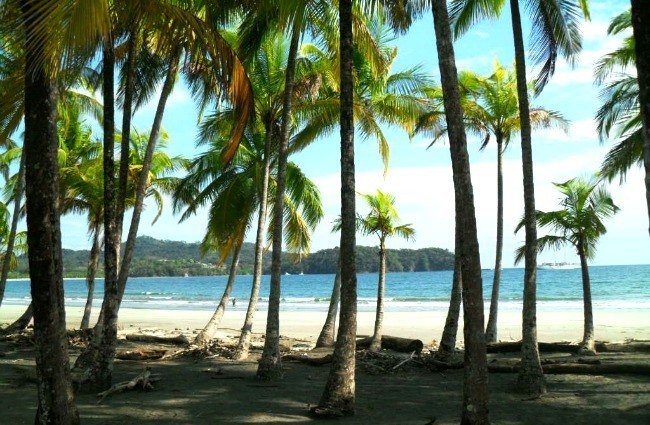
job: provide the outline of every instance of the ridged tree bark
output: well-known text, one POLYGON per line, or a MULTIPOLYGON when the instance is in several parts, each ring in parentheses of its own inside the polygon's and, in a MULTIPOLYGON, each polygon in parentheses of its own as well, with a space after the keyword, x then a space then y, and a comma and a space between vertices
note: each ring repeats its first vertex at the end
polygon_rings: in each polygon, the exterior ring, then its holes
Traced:
MULTIPOLYGON (((443 361, 447 360, 456 352, 456 347, 460 310, 462 303, 462 283, 460 227, 457 222, 455 230, 455 245, 454 268, 452 283, 452 287, 450 299, 450 303, 438 351, 437 350, 436 357, 443 361)), ((460 207, 457 204, 456 208, 460 207)))
POLYGON ((263 258, 268 199, 268 191, 271 161, 271 146, 273 138, 272 123, 268 123, 266 130, 264 152, 264 168, 260 199, 255 247, 253 281, 251 289, 251 293, 244 322, 233 358, 237 360, 242 360, 247 358, 249 353, 253 323, 258 301, 262 278, 263 258))
POLYGON ((235 280, 239 263, 242 243, 239 243, 235 249, 232 260, 227 283, 222 296, 216 310, 207 324, 199 333, 194 340, 194 344, 200 345, 208 343, 214 336, 220 324, 229 300, 235 280))
POLYGON ((123 257, 120 263, 120 269, 115 287, 109 298, 104 300, 104 313, 101 342, 98 349, 97 358, 90 376, 92 381, 105 387, 110 386, 117 340, 117 323, 118 313, 127 283, 129 269, 133 256, 138 229, 143 208, 143 203, 146 192, 151 163, 158 139, 166 104, 173 87, 180 59, 180 51, 170 54, 168 67, 150 134, 140 174, 130 227, 123 257))
POLYGON ((114 76, 115 58, 114 47, 111 39, 103 45, 102 69, 103 89, 103 161, 104 193, 104 262, 105 266, 104 293, 103 301, 98 320, 94 328, 94 334, 87 348, 79 356, 75 362, 74 368, 76 374, 83 374, 80 378, 84 389, 88 391, 104 390, 111 383, 95 375, 97 357, 103 336, 103 327, 106 310, 109 300, 117 298, 117 268, 119 253, 119 244, 115 241, 120 238, 116 228, 115 184, 115 163, 114 159, 115 145, 115 115, 114 76))
POLYGON ((90 318, 94 296, 95 278, 99 262, 100 250, 100 241, 99 230, 94 230, 93 242, 89 257, 86 281, 88 292, 87 298, 82 319, 80 326, 80 329, 88 329, 89 327, 90 318))
POLYGON ((25 311, 18 319, 8 326, 3 330, 4 333, 19 332, 24 330, 27 328, 33 317, 33 304, 31 301, 30 303, 25 311))
POLYGON ((644 137, 643 153, 645 174, 646 200, 648 211, 648 218, 650 223, 650 5, 647 0, 631 0, 632 19, 632 23, 635 45, 637 76, 639 87, 639 98, 642 121, 642 129, 644 137))
MULTIPOLYGON (((136 49, 137 45, 137 31, 132 27, 129 31, 127 44, 126 71, 124 86, 124 96, 122 108, 122 136, 120 146, 120 163, 118 179, 118 186, 116 202, 116 231, 115 248, 118 254, 117 262, 115 265, 117 271, 120 267, 119 255, 120 254, 126 201, 127 195, 127 186, 129 170, 130 137, 133 103, 135 88, 136 59, 137 55, 136 49)), ((136 21, 131 24, 136 25, 136 21)))
POLYGON ((536 230, 534 181, 531 134, 530 111, 528 99, 528 87, 526 79, 526 66, 522 27, 518 0, 510 0, 515 51, 515 64, 519 109, 523 175, 525 230, 525 263, 522 322, 522 357, 521 366, 517 381, 517 385, 522 392, 532 396, 538 396, 546 392, 545 383, 540 361, 537 336, 536 313, 537 229, 536 230))
POLYGON ((36 35, 36 27, 48 21, 47 8, 39 1, 21 0, 20 5, 23 19, 25 67, 24 139, 26 203, 27 236, 31 291, 34 313, 34 331, 38 402, 35 420, 35 424, 79 424, 79 416, 74 400, 72 388, 67 345, 63 280, 63 264, 58 200, 59 186, 56 82, 45 67, 50 62, 42 39, 36 35))
POLYGON ((340 321, 332 363, 324 391, 318 405, 312 409, 312 414, 319 416, 327 416, 333 414, 353 415, 355 398, 355 360, 357 317, 357 286, 355 256, 356 232, 354 140, 353 99, 354 88, 353 73, 352 0, 339 0, 340 51, 340 99, 341 111, 340 125, 341 147, 341 240, 340 247, 341 269, 341 298, 340 321))
POLYGON ((286 186, 286 177, 291 118, 293 89, 295 81, 295 72, 301 32, 298 23, 303 20, 297 16, 294 22, 287 61, 282 114, 280 142, 278 148, 278 161, 276 191, 274 206, 274 221, 272 247, 271 279, 264 348, 257 370, 257 378, 264 380, 279 379, 282 375, 281 354, 279 344, 279 316, 281 292, 281 278, 284 212, 284 201, 286 186))
POLYGON ((489 424, 488 409, 488 377, 484 329, 482 282, 479 250, 469 158, 465 133, 453 44, 446 2, 445 0, 432 0, 433 17, 444 104, 449 137, 456 200, 458 200, 456 211, 460 215, 457 220, 461 230, 461 262, 464 323, 465 357, 465 373, 461 424, 489 424), (457 208, 461 203, 463 208, 457 208))
POLYGON ((325 322, 322 328, 316 343, 315 348, 328 347, 334 346, 335 342, 335 324, 340 300, 341 286, 341 278, 340 267, 341 261, 340 254, 337 263, 337 270, 335 276, 331 297, 325 322))
POLYGON ((379 267, 378 288, 377 299, 376 316, 373 335, 370 342, 369 351, 377 352, 381 350, 382 337, 383 331, 384 301, 385 293, 386 271, 386 256, 385 243, 384 239, 380 239, 379 256, 379 267))
POLYGON ((503 165, 503 140, 501 135, 496 134, 497 150, 497 227, 496 244, 495 263, 493 281, 489 316, 486 331, 486 343, 493 343, 497 341, 497 325, 498 307, 500 283, 502 267, 503 237, 503 165))
POLYGON ((1 271, 0 278, 0 306, 2 305, 11 262, 13 254, 18 223, 19 222, 22 197, 24 190, 25 160, 25 155, 22 155, 19 167, 18 175, 14 197, 14 206, 11 227, 1 271))
POLYGON ((577 248, 580 260, 581 266, 583 290, 584 325, 584 330, 582 342, 580 344, 578 354, 587 355, 595 355, 595 338, 592 299, 589 271, 587 258, 582 244, 578 244, 577 248))

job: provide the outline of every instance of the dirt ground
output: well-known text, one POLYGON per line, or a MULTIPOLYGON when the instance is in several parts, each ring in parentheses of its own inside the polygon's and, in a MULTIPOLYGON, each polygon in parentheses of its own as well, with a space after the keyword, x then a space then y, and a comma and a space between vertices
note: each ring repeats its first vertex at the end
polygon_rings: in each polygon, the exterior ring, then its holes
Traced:
MULTIPOLYGON (((300 424, 317 422, 308 416, 308 409, 319 401, 330 365, 312 366, 292 361, 284 361, 285 376, 280 382, 260 382, 254 378, 259 351, 255 350, 249 361, 235 362, 220 356, 208 358, 189 356, 169 360, 135 361, 115 361, 114 382, 130 380, 148 366, 162 378, 151 392, 135 391, 111 395, 98 405, 96 394, 77 394, 76 401, 84 424, 210 424, 291 423, 300 424)), ((490 415, 493 424, 587 425, 608 424, 650 424, 650 375, 547 375, 548 394, 538 400, 527 400, 513 391, 514 374, 492 373, 490 377, 490 415)), ((341 424, 459 424, 463 374, 462 369, 433 372, 407 363, 394 371, 378 373, 376 369, 360 365, 357 370, 356 415, 338 420, 341 424)), ((4 341, 0 345, 0 423, 9 425, 32 424, 36 405, 36 391, 33 382, 33 350, 30 344, 4 341)), ((599 356, 604 361, 650 362, 650 354, 605 353, 599 356)), ((118 351, 154 348, 177 349, 171 346, 149 345, 121 341, 118 351)), ((77 357, 79 350, 72 347, 70 356, 77 357)), ((555 360, 571 355, 555 354, 555 360)))

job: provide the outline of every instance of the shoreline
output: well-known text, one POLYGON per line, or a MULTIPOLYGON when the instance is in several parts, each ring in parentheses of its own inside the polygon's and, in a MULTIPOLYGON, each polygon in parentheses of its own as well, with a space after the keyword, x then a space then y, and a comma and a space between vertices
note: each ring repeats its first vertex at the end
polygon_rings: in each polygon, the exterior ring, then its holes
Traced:
MULTIPOLYGON (((132 333, 141 330, 154 330, 196 332, 203 328, 212 315, 211 310, 174 310, 131 308, 120 308, 118 328, 122 333, 132 333)), ((441 311, 386 311, 384 317, 384 335, 421 339, 426 345, 440 339, 446 318, 447 310, 441 311)), ((602 341, 623 341, 627 339, 650 339, 650 309, 633 310, 622 313, 620 309, 594 310, 596 339, 602 341)), ((583 331, 583 314, 581 310, 568 309, 551 311, 538 311, 537 325, 539 341, 547 342, 568 341, 580 341, 583 331)), ((285 336, 316 341, 326 316, 326 311, 285 311, 280 311, 280 333, 285 336)), ((521 338, 521 311, 505 310, 499 312, 498 334, 501 341, 515 341, 521 338)), ((217 336, 238 333, 244 321, 246 310, 227 310, 225 313, 217 336)), ((12 322, 24 312, 25 305, 4 305, 0 309, 0 324, 5 325, 12 322)), ((359 311, 357 317, 359 335, 371 334, 374 326, 375 312, 359 311)), ((78 328, 84 308, 67 306, 65 311, 68 329, 78 328)), ((266 311, 261 309, 256 312, 253 333, 264 333, 266 324, 266 311)), ((463 338, 461 313, 458 338, 459 344, 463 338)), ((95 322, 100 308, 94 308, 91 323, 95 322)))

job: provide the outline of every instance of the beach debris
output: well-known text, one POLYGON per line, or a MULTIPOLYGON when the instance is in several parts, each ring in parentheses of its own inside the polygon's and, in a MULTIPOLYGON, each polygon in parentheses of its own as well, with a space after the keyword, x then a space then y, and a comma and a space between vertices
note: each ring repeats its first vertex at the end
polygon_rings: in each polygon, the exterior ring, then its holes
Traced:
POLYGON ((140 349, 136 350, 124 351, 116 353, 115 358, 121 360, 133 360, 137 361, 146 360, 153 360, 160 359, 164 357, 168 350, 162 349, 154 349, 144 350, 140 349))
MULTIPOLYGON (((594 344, 597 352, 643 352, 650 353, 650 342, 640 341, 627 341, 623 343, 613 343, 598 341, 594 344)), ((538 342, 539 352, 550 353, 577 353, 580 345, 569 342, 538 342)), ((487 344, 486 349, 487 353, 512 353, 521 351, 521 341, 513 342, 500 342, 491 344, 487 344)))
POLYGON ((150 367, 146 367, 143 372, 135 377, 131 380, 118 383, 114 385, 109 389, 99 393, 97 395, 101 399, 96 403, 99 404, 107 397, 112 394, 130 390, 134 390, 139 388, 143 390, 150 390, 154 388, 152 384, 160 379, 157 375, 152 375, 150 367))
POLYGON ((298 354, 291 354, 283 355, 282 358, 283 361, 296 361, 307 364, 312 365, 321 365, 331 363, 333 359, 332 355, 328 354, 324 356, 317 357, 308 355, 307 353, 300 353, 298 354))
POLYGON ((185 345, 189 345, 190 342, 187 337, 181 334, 177 336, 161 336, 142 334, 126 334, 126 340, 136 342, 157 343, 168 344, 185 345))
MULTIPOLYGON (((409 353, 413 351, 421 352, 424 346, 423 342, 418 339, 413 339, 391 336, 386 335, 382 337, 382 343, 381 345, 382 349, 387 349, 399 352, 409 353)), ((360 339, 356 343, 358 348, 369 348, 372 337, 365 337, 360 339)))

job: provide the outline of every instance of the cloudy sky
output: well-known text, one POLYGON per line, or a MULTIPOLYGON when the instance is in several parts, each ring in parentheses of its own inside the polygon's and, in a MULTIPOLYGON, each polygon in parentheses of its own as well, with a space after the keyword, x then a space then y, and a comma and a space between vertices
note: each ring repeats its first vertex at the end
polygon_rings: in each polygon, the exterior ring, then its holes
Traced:
MULTIPOLYGON (((591 2, 592 20, 582 25, 583 51, 574 67, 560 61, 553 78, 542 95, 532 101, 534 105, 559 111, 572 122, 567 135, 558 129, 533 133, 536 205, 541 210, 556 209, 559 197, 551 182, 562 182, 576 176, 588 176, 597 170, 611 143, 599 144, 593 117, 599 105, 598 87, 593 84, 593 67, 595 61, 618 45, 619 39, 606 36, 606 29, 611 18, 630 6, 628 1, 591 2)), ((407 135, 397 129, 385 128, 391 149, 390 169, 385 178, 375 141, 356 139, 357 188, 359 192, 369 193, 379 189, 393 194, 403 222, 412 223, 417 233, 416 241, 407 242, 397 239, 387 242, 393 248, 418 248, 436 246, 454 250, 453 187, 448 145, 444 143, 428 149, 429 141, 419 137, 409 142, 407 135)), ((621 212, 606 223, 610 232, 602 238, 594 264, 647 264, 650 245, 642 172, 635 168, 622 186, 615 182, 609 188, 621 212)), ((326 217, 313 235, 313 250, 338 246, 338 235, 330 233, 331 223, 339 213, 339 141, 336 135, 316 142, 313 146, 292 158, 320 186, 326 217)), ((493 267, 496 217, 496 150, 493 145, 479 153, 479 141, 470 139, 469 145, 481 254, 482 268, 493 267)), ((508 10, 499 20, 479 25, 457 42, 456 49, 458 67, 489 75, 496 57, 505 66, 513 63, 513 45, 508 10)), ((504 157, 505 215, 504 267, 512 266, 513 252, 524 240, 523 232, 515 235, 514 228, 523 211, 521 156, 519 140, 514 139, 504 157)), ((169 153, 195 156, 196 117, 191 97, 185 86, 179 84, 169 101, 163 125, 170 135, 169 153)), ((431 15, 427 15, 413 26, 409 33, 396 41, 399 51, 394 72, 420 64, 439 82, 431 15)), ((146 213, 140 226, 140 234, 171 240, 197 241, 202 238, 206 219, 204 211, 181 224, 168 206, 161 220, 151 227, 153 211, 146 213)), ((63 217, 64 247, 78 249, 89 247, 84 217, 76 216, 63 217)), ((135 124, 141 131, 150 126, 156 106, 151 103, 136 114, 135 124)), ((540 261, 576 261, 573 252, 568 249, 559 253, 541 254, 540 261)), ((373 237, 358 237, 358 244, 377 245, 373 237)), ((253 241, 253 233, 246 240, 253 241)))

